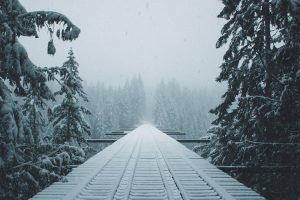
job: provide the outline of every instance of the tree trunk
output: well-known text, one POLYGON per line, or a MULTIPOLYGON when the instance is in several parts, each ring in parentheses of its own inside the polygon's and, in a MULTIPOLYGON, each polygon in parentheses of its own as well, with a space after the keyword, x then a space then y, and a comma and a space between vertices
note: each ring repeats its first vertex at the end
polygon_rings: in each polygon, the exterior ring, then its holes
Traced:
POLYGON ((264 18, 264 29, 265 39, 264 58, 264 64, 266 68, 266 80, 265 78, 266 83, 265 92, 265 96, 270 97, 271 97, 271 85, 272 77, 271 58, 271 39, 270 20, 270 14, 271 16, 270 9, 269 0, 264 0, 262 9, 264 18))

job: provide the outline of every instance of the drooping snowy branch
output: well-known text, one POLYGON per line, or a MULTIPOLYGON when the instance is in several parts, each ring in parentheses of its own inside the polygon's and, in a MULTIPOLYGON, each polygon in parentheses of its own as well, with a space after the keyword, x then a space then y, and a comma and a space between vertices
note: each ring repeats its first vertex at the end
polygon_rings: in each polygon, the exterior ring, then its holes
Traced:
POLYGON ((56 33, 57 37, 62 39, 63 41, 68 40, 72 41, 78 37, 80 33, 80 29, 76 26, 65 16, 61 14, 56 12, 44 11, 37 11, 33 12, 29 12, 24 14, 18 15, 17 19, 20 24, 25 25, 20 27, 27 27, 28 24, 34 24, 35 26, 34 31, 30 31, 26 32, 21 30, 21 32, 25 34, 27 33, 27 36, 37 36, 37 28, 44 28, 45 26, 50 29, 49 32, 54 31, 53 25, 58 24, 58 25, 62 25, 62 29, 58 29, 56 33))

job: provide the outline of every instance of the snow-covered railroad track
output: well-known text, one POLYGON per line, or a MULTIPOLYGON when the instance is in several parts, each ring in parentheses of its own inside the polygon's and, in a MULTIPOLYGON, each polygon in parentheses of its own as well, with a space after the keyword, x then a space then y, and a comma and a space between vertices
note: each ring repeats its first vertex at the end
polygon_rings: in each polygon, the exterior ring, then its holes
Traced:
POLYGON ((58 182, 53 184, 33 197, 34 200, 56 199, 99 200, 103 199, 112 200, 126 199, 139 200, 178 200, 182 199, 197 200, 260 200, 265 199, 256 193, 221 171, 173 139, 152 126, 148 125, 143 125, 136 129, 91 158, 83 164, 73 170, 67 177, 68 182, 58 182))

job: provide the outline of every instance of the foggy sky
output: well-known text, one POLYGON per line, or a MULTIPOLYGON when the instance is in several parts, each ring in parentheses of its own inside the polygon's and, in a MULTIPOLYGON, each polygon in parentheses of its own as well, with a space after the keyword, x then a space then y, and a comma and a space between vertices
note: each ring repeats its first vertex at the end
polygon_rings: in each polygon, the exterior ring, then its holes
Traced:
POLYGON ((218 67, 221 63, 224 50, 215 48, 216 41, 220 35, 220 31, 224 21, 216 17, 222 8, 221 2, 217 0, 19 0, 28 11, 45 10, 57 11, 64 14, 82 30, 78 39, 72 42, 63 42, 55 38, 55 44, 57 51, 55 56, 46 55, 49 35, 45 30, 40 33, 40 38, 22 38, 21 42, 27 49, 30 57, 34 63, 40 66, 60 66, 66 59, 68 50, 71 46, 75 53, 76 58, 80 65, 79 71, 82 78, 89 84, 93 84, 98 81, 114 85, 122 84, 127 79, 139 73, 144 79, 146 85, 154 85, 162 79, 166 80, 174 78, 187 87, 213 87, 218 84, 214 81, 220 71, 218 67))

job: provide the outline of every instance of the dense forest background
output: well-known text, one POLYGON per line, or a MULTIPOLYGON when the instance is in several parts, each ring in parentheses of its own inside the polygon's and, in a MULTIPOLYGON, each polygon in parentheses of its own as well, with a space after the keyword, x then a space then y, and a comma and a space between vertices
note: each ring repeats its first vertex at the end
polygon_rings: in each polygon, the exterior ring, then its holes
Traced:
POLYGON ((154 88, 145 88, 142 77, 136 76, 126 82, 122 85, 117 87, 107 86, 103 83, 99 83, 94 86, 86 85, 86 89, 89 99, 87 105, 90 110, 93 110, 93 114, 88 117, 91 128, 92 138, 98 138, 102 137, 107 133, 126 128, 133 128, 143 123, 151 123, 162 129, 167 129, 175 131, 180 131, 186 134, 185 138, 198 138, 206 134, 207 129, 211 126, 211 122, 215 117, 209 113, 209 109, 218 102, 219 97, 222 90, 218 89, 209 91, 204 89, 195 89, 191 90, 181 85, 175 79, 168 81, 162 81, 154 88))

